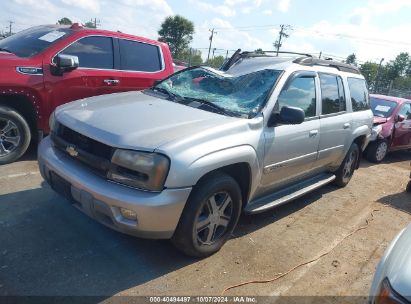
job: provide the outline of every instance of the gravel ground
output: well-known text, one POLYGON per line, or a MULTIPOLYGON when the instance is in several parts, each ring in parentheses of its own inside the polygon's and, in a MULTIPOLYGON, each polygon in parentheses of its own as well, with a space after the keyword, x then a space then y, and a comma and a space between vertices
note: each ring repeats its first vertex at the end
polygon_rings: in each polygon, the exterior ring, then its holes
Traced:
POLYGON ((187 258, 174 249, 168 241, 142 240, 117 233, 97 223, 74 208, 64 199, 53 192, 43 181, 38 171, 33 151, 20 162, 0 167, 0 295, 93 295, 108 298, 115 295, 220 295, 226 287, 250 280, 269 279, 298 265, 330 252, 314 262, 298 268, 286 276, 273 282, 262 284, 252 284, 229 290, 224 295, 273 296, 277 295, 298 296, 367 296, 376 264, 393 237, 411 221, 411 195, 404 192, 409 177, 411 152, 392 153, 383 164, 374 165, 364 161, 348 186, 343 189, 327 186, 286 205, 259 215, 242 217, 233 237, 217 254, 202 260, 187 258), (369 224, 346 239, 348 234, 365 225, 368 218, 369 224))

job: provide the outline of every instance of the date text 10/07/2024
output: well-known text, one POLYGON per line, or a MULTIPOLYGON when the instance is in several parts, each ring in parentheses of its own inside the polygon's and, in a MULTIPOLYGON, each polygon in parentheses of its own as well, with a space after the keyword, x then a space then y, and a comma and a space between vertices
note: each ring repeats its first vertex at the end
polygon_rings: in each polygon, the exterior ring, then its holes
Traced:
POLYGON ((240 296, 227 297, 225 296, 196 296, 192 297, 188 296, 159 296, 157 297, 147 297, 148 303, 257 303, 256 297, 240 296))

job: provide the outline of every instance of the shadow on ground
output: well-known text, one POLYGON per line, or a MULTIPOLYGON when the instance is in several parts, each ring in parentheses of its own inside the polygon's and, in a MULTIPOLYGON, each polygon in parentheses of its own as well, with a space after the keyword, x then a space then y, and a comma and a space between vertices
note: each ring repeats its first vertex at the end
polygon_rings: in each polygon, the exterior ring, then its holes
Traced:
MULTIPOLYGON (((41 188, 17 192, 0 196, 0 287, 0 295, 43 295, 60 296, 81 295, 110 296, 152 280, 196 262, 198 260, 181 255, 168 241, 148 240, 139 239, 118 233, 94 221, 70 205, 70 203, 53 192, 47 185, 43 184, 41 188)), ((272 212, 251 216, 243 216, 233 236, 238 237, 259 229, 293 213, 319 199, 325 193, 336 189, 332 186, 326 186, 290 204, 283 205, 272 212)), ((154 293, 167 292, 167 286, 163 286, 163 290, 152 291, 154 293)), ((97 303, 102 298, 96 298, 97 303)))
MULTIPOLYGON (((405 151, 407 150, 403 151, 397 151, 389 153, 386 157, 382 162, 384 164, 393 164, 398 163, 400 167, 409 168, 411 168, 410 166, 411 156, 411 151, 405 151)), ((377 165, 379 164, 372 163, 368 161, 367 161, 365 157, 363 157, 361 161, 361 163, 360 167, 362 168, 366 168, 377 165)))
POLYGON ((407 213, 411 215, 411 193, 405 191, 405 187, 403 192, 393 194, 385 196, 379 199, 378 202, 388 205, 396 209, 407 213))

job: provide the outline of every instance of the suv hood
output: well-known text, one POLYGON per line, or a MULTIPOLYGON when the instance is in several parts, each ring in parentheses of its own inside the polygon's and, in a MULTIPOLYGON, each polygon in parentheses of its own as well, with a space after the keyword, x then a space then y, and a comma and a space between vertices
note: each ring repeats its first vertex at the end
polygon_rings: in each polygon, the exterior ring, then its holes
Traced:
POLYGON ((128 149, 153 151, 160 146, 178 139, 215 127, 234 121, 238 121, 241 118, 234 118, 194 108, 145 94, 141 92, 125 92, 82 99, 56 108, 56 118, 58 122, 84 135, 111 146, 128 149))

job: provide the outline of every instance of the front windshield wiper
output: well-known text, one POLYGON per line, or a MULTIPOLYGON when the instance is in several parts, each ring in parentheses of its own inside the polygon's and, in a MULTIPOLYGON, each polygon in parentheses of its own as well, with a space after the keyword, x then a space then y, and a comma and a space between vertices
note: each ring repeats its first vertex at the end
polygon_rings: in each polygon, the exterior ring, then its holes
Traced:
POLYGON ((185 100, 190 101, 197 102, 210 108, 216 111, 218 112, 216 113, 224 114, 228 116, 234 116, 239 117, 240 115, 240 114, 226 109, 211 102, 206 100, 197 98, 189 97, 181 97, 185 100))
POLYGON ((166 95, 172 100, 174 100, 179 97, 179 96, 163 88, 159 87, 152 87, 151 90, 153 91, 157 91, 166 95))
POLYGON ((7 52, 7 53, 11 53, 11 54, 13 53, 9 50, 4 48, 0 48, 0 51, 7 52))

